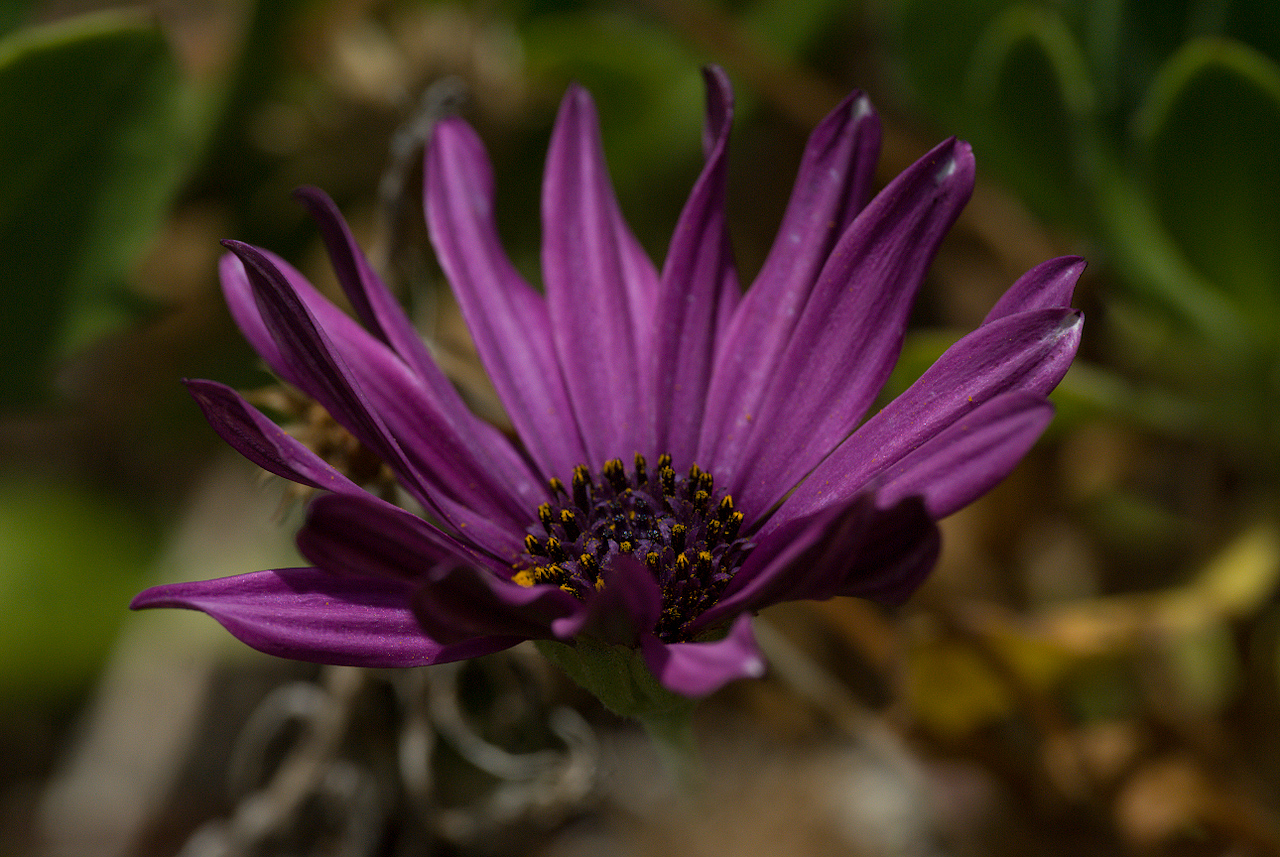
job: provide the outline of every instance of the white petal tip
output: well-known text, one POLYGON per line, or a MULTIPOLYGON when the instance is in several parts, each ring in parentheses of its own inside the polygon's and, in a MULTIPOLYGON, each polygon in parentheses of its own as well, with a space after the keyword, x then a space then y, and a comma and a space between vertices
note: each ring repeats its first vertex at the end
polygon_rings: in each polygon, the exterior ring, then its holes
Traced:
POLYGON ((873 107, 869 98, 864 93, 855 98, 852 107, 852 118, 855 122, 865 118, 873 113, 873 107))
POLYGON ((935 174, 935 181, 940 185, 955 174, 958 168, 958 159, 953 155, 943 163, 935 174))

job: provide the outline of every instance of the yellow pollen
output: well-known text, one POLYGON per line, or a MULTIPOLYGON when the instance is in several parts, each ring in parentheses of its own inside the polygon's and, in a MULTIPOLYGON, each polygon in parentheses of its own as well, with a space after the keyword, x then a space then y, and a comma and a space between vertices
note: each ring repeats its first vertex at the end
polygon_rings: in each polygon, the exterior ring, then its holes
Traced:
POLYGON ((535 582, 534 576, 529 569, 523 569, 514 574, 512 581, 523 587, 532 587, 535 582))

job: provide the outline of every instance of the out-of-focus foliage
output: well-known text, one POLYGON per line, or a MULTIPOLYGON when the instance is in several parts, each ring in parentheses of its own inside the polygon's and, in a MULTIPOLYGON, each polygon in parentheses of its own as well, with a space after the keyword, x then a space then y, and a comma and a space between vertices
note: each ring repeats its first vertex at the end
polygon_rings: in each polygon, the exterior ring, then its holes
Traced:
POLYGON ((125 271, 160 224, 181 181, 199 155, 199 115, 194 95, 176 67, 162 32, 146 18, 136 14, 106 13, 12 32, 0 42, 0 159, 6 173, 0 196, 0 406, 27 403, 39 397, 48 378, 48 363, 137 317, 137 301, 123 285, 125 271))
POLYGON ((120 624, 123 607, 145 578, 146 566, 154 551, 154 534, 129 510, 76 486, 42 484, 8 477, 0 481, 0 606, 5 633, 0 636, 0 698, 46 699, 90 678, 120 624))
MULTIPOLYGON (((1161 428, 1213 433, 1240 451, 1273 467, 1279 460, 1280 414, 1274 406, 1280 385, 1280 163, 1274 156, 1280 130, 1280 7, 1268 0, 1152 4, 1114 0, 946 3, 900 0, 889 7, 902 76, 934 124, 971 138, 985 171, 997 176, 1049 221, 1093 237, 1120 274, 1126 303, 1118 312, 1123 359, 1190 395, 1191 425, 1169 420, 1161 428)), ((1098 401, 1150 425, 1161 423, 1103 385, 1087 390, 1098 401)))

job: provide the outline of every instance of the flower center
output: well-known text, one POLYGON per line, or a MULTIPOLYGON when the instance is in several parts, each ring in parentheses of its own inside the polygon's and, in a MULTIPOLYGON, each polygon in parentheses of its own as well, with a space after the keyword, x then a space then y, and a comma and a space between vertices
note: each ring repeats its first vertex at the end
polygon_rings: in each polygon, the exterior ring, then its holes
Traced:
POLYGON ((537 507, 542 529, 532 528, 525 539, 526 551, 518 557, 514 581, 524 586, 552 583, 582 599, 589 590, 603 588, 602 572, 619 554, 632 555, 651 573, 662 591, 662 612, 654 634, 668 643, 686 639, 689 626, 704 610, 715 603, 752 546, 740 534, 744 517, 727 494, 717 499, 712 475, 693 464, 687 474, 676 474, 670 455, 661 455, 651 473, 644 457, 636 454, 632 471, 628 472, 620 458, 607 461, 597 476, 584 465, 575 466, 571 489, 555 478, 549 480, 555 500, 537 507))

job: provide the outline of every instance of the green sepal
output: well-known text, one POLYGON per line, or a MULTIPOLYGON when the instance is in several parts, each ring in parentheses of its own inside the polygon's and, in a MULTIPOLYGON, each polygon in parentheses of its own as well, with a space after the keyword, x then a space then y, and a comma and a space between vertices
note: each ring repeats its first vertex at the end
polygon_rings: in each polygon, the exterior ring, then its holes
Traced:
POLYGON ((600 699, 603 704, 616 714, 644 721, 648 718, 687 717, 692 711, 697 701, 675 693, 662 686, 649 670, 638 649, 579 637, 572 644, 544 639, 536 644, 545 657, 565 671, 574 681, 600 699))
POLYGON ((662 686, 649 670, 638 649, 579 637, 570 644, 549 640, 537 641, 536 645, 546 658, 561 668, 579 685, 594 695, 614 713, 638 720, 649 734, 668 769, 687 788, 694 788, 700 780, 696 749, 692 731, 692 715, 698 701, 675 693, 662 686))

